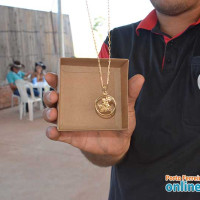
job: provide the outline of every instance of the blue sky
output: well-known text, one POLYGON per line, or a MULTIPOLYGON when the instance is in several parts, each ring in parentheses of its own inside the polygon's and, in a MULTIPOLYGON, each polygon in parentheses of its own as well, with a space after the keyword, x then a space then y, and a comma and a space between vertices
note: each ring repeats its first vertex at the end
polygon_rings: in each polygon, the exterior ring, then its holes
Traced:
MULTIPOLYGON (((76 57, 95 57, 94 45, 92 39, 87 13, 86 11, 85 0, 62 0, 63 8, 63 13, 69 14, 70 18, 74 47, 76 57), (87 46, 87 51, 85 49, 87 46)), ((144 18, 153 8, 149 0, 114 0, 110 0, 111 29, 120 26, 131 23, 136 22, 144 18)), ((46 11, 50 11, 57 12, 57 0, 0 0, 0 5, 4 5, 23 8, 39 10, 46 11)), ((100 49, 101 44, 106 36, 107 32, 107 0, 88 0, 89 5, 91 12, 92 18, 103 16, 106 20, 104 26, 99 30, 100 34, 96 34, 96 39, 98 43, 98 48, 100 49)))

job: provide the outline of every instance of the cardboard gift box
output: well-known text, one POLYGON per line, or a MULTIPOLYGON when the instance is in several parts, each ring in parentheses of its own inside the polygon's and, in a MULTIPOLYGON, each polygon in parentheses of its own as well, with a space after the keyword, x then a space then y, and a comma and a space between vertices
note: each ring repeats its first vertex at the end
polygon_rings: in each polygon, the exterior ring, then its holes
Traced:
MULTIPOLYGON (((100 96, 102 96, 102 91, 99 72, 98 63, 97 59, 89 58, 61 58, 60 62, 58 90, 59 94, 58 111, 58 118, 57 127, 59 131, 79 131, 102 130, 124 130, 128 128, 128 73, 129 61, 126 59, 111 59, 110 78, 108 89, 108 94, 114 97, 117 103, 115 115, 111 118, 107 119, 102 118, 96 113, 95 108, 95 100, 100 96)), ((102 72, 103 76, 104 83, 105 85, 107 79, 108 59, 101 59, 102 72)))

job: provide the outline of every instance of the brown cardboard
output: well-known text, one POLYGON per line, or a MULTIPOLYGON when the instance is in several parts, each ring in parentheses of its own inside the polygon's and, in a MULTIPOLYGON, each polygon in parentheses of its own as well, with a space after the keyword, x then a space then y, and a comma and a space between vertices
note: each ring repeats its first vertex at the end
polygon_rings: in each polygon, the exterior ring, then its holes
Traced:
MULTIPOLYGON (((114 97, 117 103, 116 112, 112 118, 108 119, 104 119, 98 116, 95 110, 94 104, 96 99, 100 96, 102 96, 102 92, 97 59, 89 58, 61 58, 60 62, 59 83, 59 92, 58 115, 58 122, 57 127, 59 131, 76 131, 99 130, 124 130, 128 128, 128 68, 129 64, 127 59, 112 59, 111 64, 110 82, 109 83, 108 94, 114 97)), ((106 83, 107 70, 108 64, 108 59, 101 59, 101 63, 104 83, 106 83)))

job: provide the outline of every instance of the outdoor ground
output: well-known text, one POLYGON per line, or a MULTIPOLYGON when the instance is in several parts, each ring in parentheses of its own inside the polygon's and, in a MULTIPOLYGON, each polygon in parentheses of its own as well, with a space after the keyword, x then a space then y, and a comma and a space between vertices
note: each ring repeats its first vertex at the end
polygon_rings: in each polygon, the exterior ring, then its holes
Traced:
POLYGON ((26 116, 23 120, 19 120, 18 107, 2 110, 0 110, 0 200, 107 200, 108 198, 110 172, 110 168, 100 168, 93 165, 86 160, 80 152, 79 150, 67 144, 52 141, 47 138, 45 134, 45 130, 48 124, 41 118, 41 111, 36 111, 34 121, 30 123, 26 116))

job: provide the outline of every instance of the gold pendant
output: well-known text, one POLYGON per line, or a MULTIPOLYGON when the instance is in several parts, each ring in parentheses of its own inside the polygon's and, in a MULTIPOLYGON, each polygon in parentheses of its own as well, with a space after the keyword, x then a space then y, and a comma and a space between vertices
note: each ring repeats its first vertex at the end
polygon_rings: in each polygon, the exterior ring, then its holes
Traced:
POLYGON ((107 119, 113 117, 115 115, 116 107, 116 103, 115 99, 111 96, 106 93, 108 92, 104 93, 103 94, 103 95, 96 99, 95 104, 95 109, 98 115, 103 118, 107 119))

